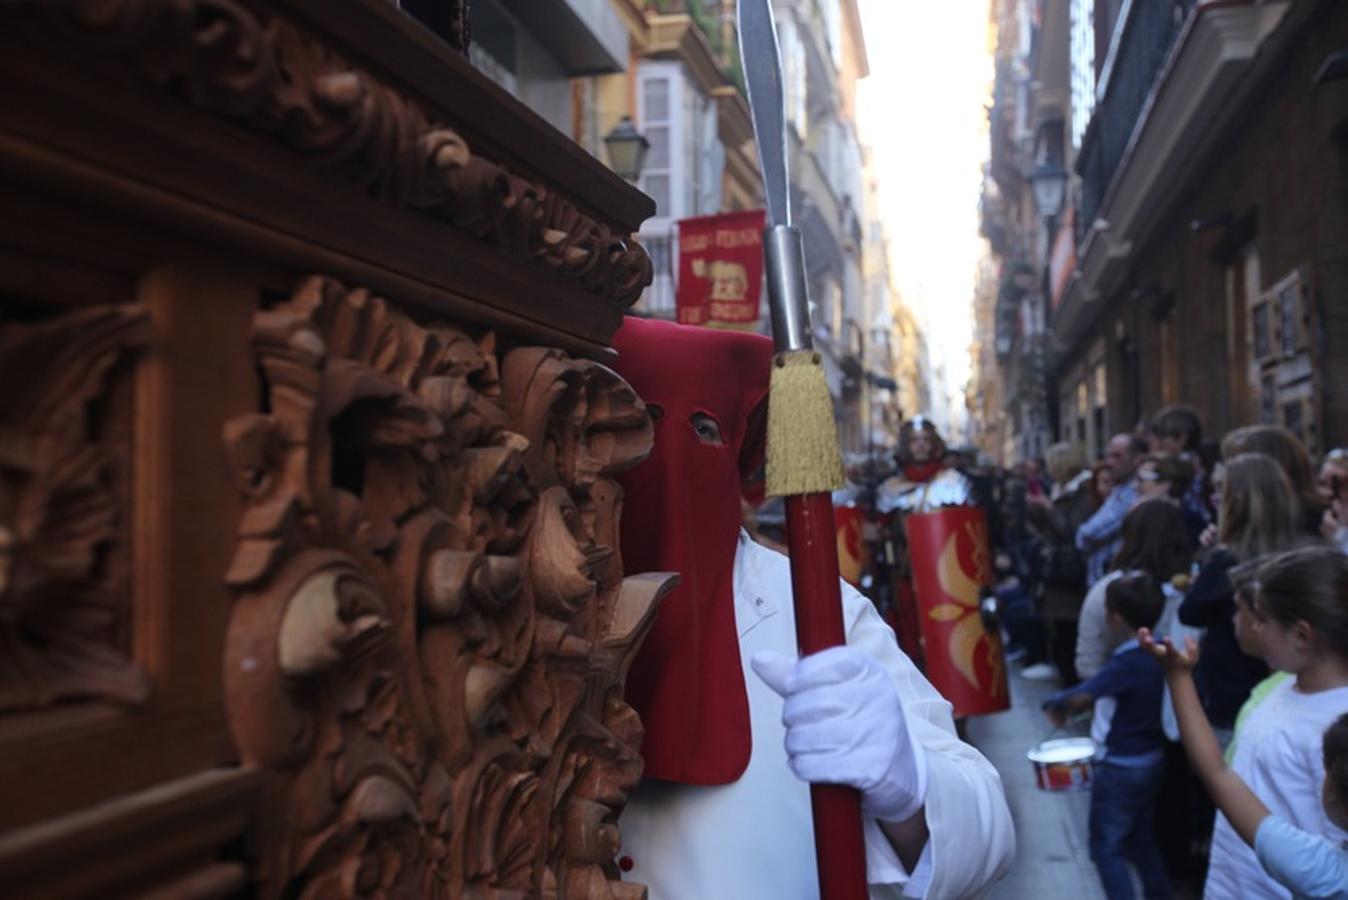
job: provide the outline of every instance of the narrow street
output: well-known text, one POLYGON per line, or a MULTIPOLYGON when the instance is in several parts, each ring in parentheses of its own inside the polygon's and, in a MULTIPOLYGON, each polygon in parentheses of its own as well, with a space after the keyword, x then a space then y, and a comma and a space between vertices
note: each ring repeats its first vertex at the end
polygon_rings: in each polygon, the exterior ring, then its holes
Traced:
MULTIPOLYGON (((1017 853, 1009 874, 988 894, 994 900, 1095 900, 1104 896, 1089 856, 1087 833, 1090 792, 1052 793, 1037 789, 1032 765, 1026 760, 1026 752, 1048 734, 1047 722, 1039 707, 1055 689, 1055 683, 1030 682, 1021 678, 1017 667, 1009 666, 1012 708, 1004 713, 972 718, 968 722, 968 739, 984 753, 1001 774, 1018 837, 1017 853)), ((1085 734, 1084 725, 1071 733, 1085 734)))

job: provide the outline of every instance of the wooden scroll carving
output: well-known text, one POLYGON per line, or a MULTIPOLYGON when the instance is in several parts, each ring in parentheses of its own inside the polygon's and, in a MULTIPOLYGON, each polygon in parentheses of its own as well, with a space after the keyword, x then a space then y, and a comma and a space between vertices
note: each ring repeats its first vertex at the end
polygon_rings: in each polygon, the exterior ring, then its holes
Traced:
POLYGON ((126 654, 129 611, 126 540, 120 540, 124 509, 111 467, 117 453, 109 446, 116 428, 108 425, 109 385, 115 378, 125 387, 127 378, 113 374, 119 362, 149 336, 148 314, 138 306, 93 307, 33 323, 0 322, 0 526, 0 710, 33 708, 72 698, 97 698, 135 705, 147 697, 148 683, 126 654))
POLYGON ((618 840, 615 820, 640 772, 640 722, 621 697, 627 667, 671 578, 622 575, 616 534, 621 495, 611 476, 645 458, 653 439, 648 415, 633 391, 608 368, 549 349, 525 347, 498 352, 494 337, 412 319, 383 300, 323 278, 311 278, 285 303, 255 315, 252 343, 266 384, 265 411, 229 421, 225 441, 247 505, 227 581, 238 593, 226 649, 227 714, 243 760, 272 773, 259 830, 257 872, 263 896, 637 898, 645 889, 621 882, 611 864, 618 840))
POLYGON ((503 167, 476 156, 453 130, 432 119, 419 104, 343 58, 314 36, 301 33, 281 17, 253 11, 234 0, 23 0, 18 6, 36 6, 49 12, 79 45, 122 58, 153 83, 189 102, 284 144, 335 177, 358 184, 371 195, 398 207, 416 209, 495 245, 515 257, 531 260, 578 281, 585 289, 622 309, 634 304, 652 278, 651 260, 639 243, 580 212, 574 204, 540 184, 516 176, 503 167))

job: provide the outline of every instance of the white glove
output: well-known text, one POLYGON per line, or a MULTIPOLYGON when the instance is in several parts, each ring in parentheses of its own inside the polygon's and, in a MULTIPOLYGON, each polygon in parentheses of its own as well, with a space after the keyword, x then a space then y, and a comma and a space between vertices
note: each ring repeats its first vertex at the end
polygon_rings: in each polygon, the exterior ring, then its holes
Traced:
POLYGON ((910 738, 902 703, 888 674, 871 657, 851 647, 838 646, 795 661, 772 651, 760 651, 751 658, 751 667, 766 684, 785 699, 782 720, 786 727, 785 746, 792 770, 802 781, 851 785, 862 793, 864 812, 882 821, 901 822, 915 815, 926 802, 927 768, 924 749, 910 738))

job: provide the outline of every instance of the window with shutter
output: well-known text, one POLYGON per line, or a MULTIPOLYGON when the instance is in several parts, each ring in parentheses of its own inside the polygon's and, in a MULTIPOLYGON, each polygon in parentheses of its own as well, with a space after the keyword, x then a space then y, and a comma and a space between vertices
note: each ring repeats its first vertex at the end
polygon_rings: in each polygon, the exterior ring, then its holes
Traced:
POLYGON ((652 314, 673 316, 675 308, 674 258, 677 251, 673 222, 683 214, 683 197, 679 181, 684 163, 682 120, 682 77, 678 64, 669 62, 645 62, 638 68, 637 109, 638 126, 650 144, 638 184, 656 203, 656 215, 642 226, 641 239, 651 256, 654 273, 652 285, 643 293, 641 309, 652 314))

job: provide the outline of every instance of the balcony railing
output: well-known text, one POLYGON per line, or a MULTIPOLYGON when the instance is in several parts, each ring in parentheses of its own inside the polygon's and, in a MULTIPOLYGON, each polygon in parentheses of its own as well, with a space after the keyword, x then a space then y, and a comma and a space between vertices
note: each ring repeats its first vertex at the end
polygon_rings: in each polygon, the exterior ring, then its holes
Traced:
POLYGON ((1104 63, 1097 92, 1100 96, 1083 140, 1076 166, 1081 177, 1081 214, 1078 219, 1078 237, 1095 221, 1111 182, 1122 160, 1172 48, 1197 0, 1132 0, 1126 4, 1104 63))
POLYGON ((721 29, 721 13, 719 0, 647 0, 646 8, 659 13, 686 13, 706 38, 719 59, 723 61, 726 76, 739 88, 742 93, 746 90, 737 37, 732 32, 728 35, 721 29))

